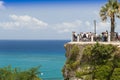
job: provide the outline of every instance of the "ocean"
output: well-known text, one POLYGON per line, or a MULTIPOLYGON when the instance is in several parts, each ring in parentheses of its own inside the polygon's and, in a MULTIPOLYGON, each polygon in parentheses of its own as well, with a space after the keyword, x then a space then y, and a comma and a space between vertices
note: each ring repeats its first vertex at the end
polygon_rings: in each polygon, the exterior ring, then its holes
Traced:
POLYGON ((63 66, 64 66, 65 61, 66 57, 65 59, 65 53, 64 44, 68 42, 68 40, 0 40, 0 67, 4 67, 9 65, 13 67, 13 68, 17 67, 23 70, 25 70, 29 68, 40 66, 41 66, 40 69, 41 75, 39 75, 42 79, 43 80, 63 80, 63 77, 61 71, 63 66))

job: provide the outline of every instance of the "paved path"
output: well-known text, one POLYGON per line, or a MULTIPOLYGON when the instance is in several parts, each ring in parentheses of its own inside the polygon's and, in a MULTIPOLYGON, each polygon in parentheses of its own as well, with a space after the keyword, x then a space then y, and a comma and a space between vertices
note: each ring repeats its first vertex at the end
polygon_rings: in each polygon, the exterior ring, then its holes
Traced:
MULTIPOLYGON (((66 44, 95 44, 97 42, 69 42, 66 44)), ((98 42, 101 44, 107 44, 118 45, 116 46, 120 47, 120 42, 98 42)))

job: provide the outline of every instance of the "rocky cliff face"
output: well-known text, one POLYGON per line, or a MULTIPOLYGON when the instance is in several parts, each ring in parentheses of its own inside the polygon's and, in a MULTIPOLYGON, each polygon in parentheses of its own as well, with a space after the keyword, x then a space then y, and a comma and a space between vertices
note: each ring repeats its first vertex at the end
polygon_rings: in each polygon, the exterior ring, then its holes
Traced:
MULTIPOLYGON (((92 42, 88 43, 76 43, 72 42, 74 43, 68 43, 64 45, 66 50, 66 59, 67 57, 66 62, 63 68, 62 73, 63 71, 64 80, 81 80, 83 79, 78 79, 76 76, 76 72, 81 69, 80 66, 81 68, 80 64, 82 60, 82 58, 83 52, 86 46, 91 46, 95 44, 96 43, 90 43, 92 42)), ((99 43, 102 44, 111 44, 119 46, 120 44, 115 43, 117 44, 113 43, 99 43)))
POLYGON ((66 54, 66 58, 67 58, 65 66, 64 64, 63 72, 64 80, 77 80, 76 75, 75 77, 75 73, 79 68, 80 70, 80 66, 79 66, 83 52, 84 48, 89 45, 92 45, 90 44, 65 44, 66 54), (77 50, 75 54, 74 52, 75 48, 78 48, 78 52, 77 50), (70 60, 71 58, 75 58, 75 60, 70 62, 70 60), (78 55, 75 57, 73 55, 72 54, 78 55))

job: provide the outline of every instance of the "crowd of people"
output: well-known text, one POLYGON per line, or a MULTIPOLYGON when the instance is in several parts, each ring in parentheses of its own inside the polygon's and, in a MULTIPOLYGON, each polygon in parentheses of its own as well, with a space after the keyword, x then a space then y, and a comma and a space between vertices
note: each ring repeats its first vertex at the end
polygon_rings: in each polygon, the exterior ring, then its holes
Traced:
POLYGON ((75 32, 72 33, 73 37, 73 41, 77 41, 78 39, 78 35, 79 37, 79 41, 90 41, 91 39, 92 33, 90 32, 85 33, 81 32, 82 33, 78 34, 75 32))
MULTIPOLYGON (((108 40, 109 35, 110 37, 110 33, 108 33, 107 29, 106 31, 101 33, 102 34, 98 34, 90 32, 85 32, 87 33, 83 32, 80 32, 80 34, 75 33, 77 32, 72 32, 72 41, 91 41, 92 37, 93 39, 93 41, 98 41, 107 42, 108 40), (78 40, 78 38, 79 38, 79 39, 78 40)), ((116 40, 120 40, 120 37, 118 33, 116 31, 115 34, 115 38, 116 40)))

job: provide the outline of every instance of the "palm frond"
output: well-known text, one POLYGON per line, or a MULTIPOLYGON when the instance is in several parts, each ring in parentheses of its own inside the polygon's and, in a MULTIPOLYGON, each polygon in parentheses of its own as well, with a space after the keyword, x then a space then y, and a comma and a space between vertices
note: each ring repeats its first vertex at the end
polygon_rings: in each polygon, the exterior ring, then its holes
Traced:
POLYGON ((107 20, 107 16, 103 16, 101 17, 102 21, 106 21, 107 20))
POLYGON ((101 10, 100 11, 102 12, 107 11, 107 7, 106 6, 102 6, 101 10))
POLYGON ((119 7, 119 6, 118 2, 114 2, 112 6, 113 6, 114 9, 118 9, 119 7))
POLYGON ((99 15, 100 13, 100 17, 105 16, 107 14, 104 12, 100 12, 99 15))
POLYGON ((107 3, 107 4, 104 5, 107 7, 107 8, 111 6, 107 3))

